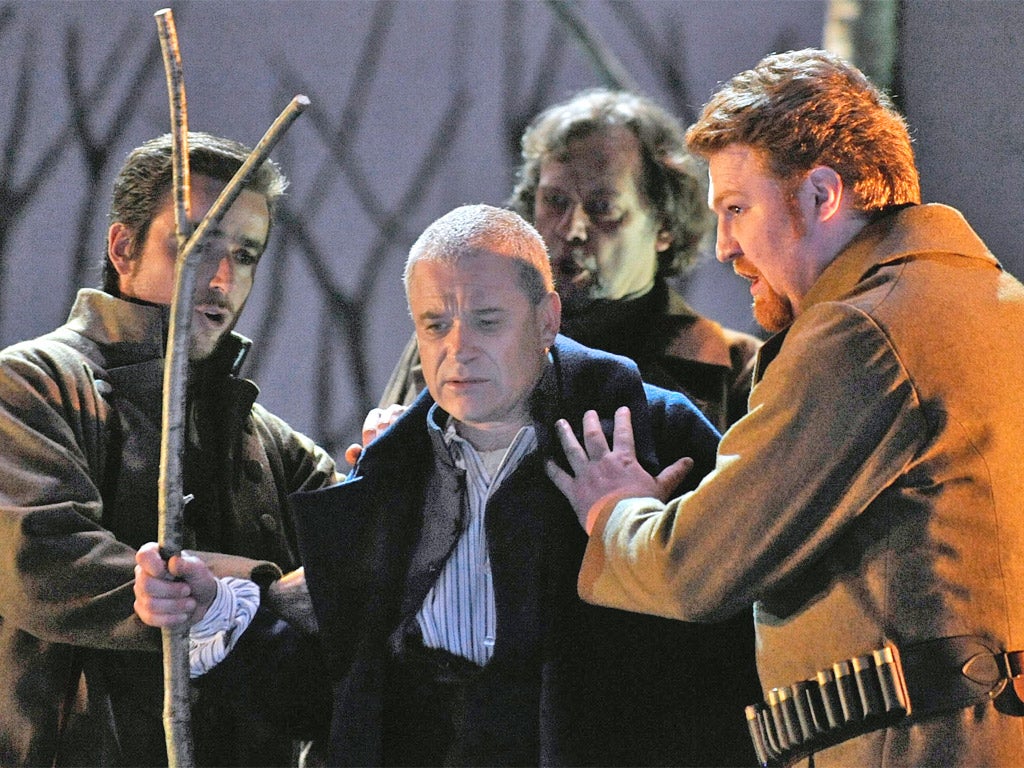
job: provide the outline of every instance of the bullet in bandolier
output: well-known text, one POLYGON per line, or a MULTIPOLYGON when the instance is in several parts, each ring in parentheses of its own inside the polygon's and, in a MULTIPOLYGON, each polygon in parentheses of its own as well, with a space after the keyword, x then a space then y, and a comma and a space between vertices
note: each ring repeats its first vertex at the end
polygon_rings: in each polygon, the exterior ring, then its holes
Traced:
POLYGON ((818 732, 813 705, 813 697, 816 693, 810 681, 797 681, 789 687, 792 691, 792 699, 802 737, 800 741, 805 741, 811 738, 818 732))
POLYGON ((791 688, 787 686, 778 688, 779 708, 781 712, 788 742, 793 747, 800 745, 805 739, 799 720, 791 688))
POLYGON ((836 688, 841 706, 843 723, 854 723, 863 719, 863 713, 856 681, 854 677, 852 665, 849 660, 843 660, 832 665, 832 670, 835 678, 836 688))
POLYGON ((888 713, 900 711, 909 714, 910 706, 903 677, 901 668, 895 657, 892 647, 887 646, 872 652, 878 677, 885 710, 888 713))
POLYGON ((885 705, 873 655, 867 655, 854 657, 851 662, 864 718, 885 714, 885 705))
POLYGON ((844 723, 844 719, 836 682, 832 669, 825 669, 818 671, 816 677, 829 728, 838 728, 844 723))
POLYGON ((789 749, 791 745, 785 725, 782 703, 779 697, 779 688, 772 688, 768 693, 767 700, 775 735, 779 746, 781 750, 785 750, 789 749))
POLYGON ((745 706, 745 712, 748 728, 759 764, 763 766, 769 765, 771 759, 777 756, 769 752, 769 748, 766 735, 761 717, 763 707, 758 704, 745 706))

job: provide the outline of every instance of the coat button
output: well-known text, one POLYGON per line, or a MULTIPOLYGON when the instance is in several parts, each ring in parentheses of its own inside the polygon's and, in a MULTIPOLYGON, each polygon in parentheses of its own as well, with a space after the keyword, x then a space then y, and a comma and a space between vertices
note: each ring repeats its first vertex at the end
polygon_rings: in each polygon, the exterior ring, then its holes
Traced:
POLYGON ((245 462, 245 473, 252 482, 258 483, 262 480, 263 474, 263 468, 260 462, 255 459, 250 459, 245 462))
POLYGON ((260 518, 260 522, 263 528, 269 532, 275 532, 279 526, 277 520, 271 513, 264 513, 260 518))

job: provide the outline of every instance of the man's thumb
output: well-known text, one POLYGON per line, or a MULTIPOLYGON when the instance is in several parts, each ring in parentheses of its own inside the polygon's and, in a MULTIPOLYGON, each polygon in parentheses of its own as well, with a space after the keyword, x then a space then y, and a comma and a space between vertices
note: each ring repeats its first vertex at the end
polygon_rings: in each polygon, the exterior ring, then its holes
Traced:
POLYGON ((683 457, 667 467, 657 476, 656 480, 659 490, 659 497, 661 501, 666 502, 673 497, 675 491, 692 469, 694 465, 693 459, 689 457, 683 457))

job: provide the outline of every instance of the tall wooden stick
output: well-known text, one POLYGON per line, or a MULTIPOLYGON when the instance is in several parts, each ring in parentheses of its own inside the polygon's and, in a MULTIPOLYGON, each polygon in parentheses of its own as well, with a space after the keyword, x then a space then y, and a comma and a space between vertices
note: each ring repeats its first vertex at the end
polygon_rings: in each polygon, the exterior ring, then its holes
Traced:
MULTIPOLYGON (((164 62, 170 106, 172 149, 173 194, 178 252, 167 349, 165 359, 160 469, 158 490, 159 544, 165 560, 181 552, 183 541, 182 511, 183 503, 182 451, 184 442, 185 419, 184 414, 187 377, 190 310, 194 293, 194 280, 185 275, 183 253, 192 229, 190 215, 190 186, 187 107, 182 64, 173 14, 170 9, 162 9, 155 14, 164 62), (183 304, 186 308, 184 314, 175 315, 183 304)), ((188 628, 162 628, 164 679, 163 719, 169 768, 191 768, 194 764, 190 701, 190 668, 188 654, 188 628)))
MULTIPOLYGON (((304 95, 296 96, 274 122, 221 193, 194 231, 191 226, 187 113, 181 60, 171 9, 163 9, 155 14, 163 52, 170 100, 172 133, 173 189, 178 250, 165 360, 158 504, 161 554, 166 559, 181 552, 183 540, 182 509, 184 504, 182 462, 186 428, 185 412, 190 334, 196 270, 202 259, 200 245, 209 230, 216 228, 226 212, 268 156, 282 135, 310 102, 304 95)), ((169 768, 191 768, 194 764, 189 695, 188 629, 166 629, 162 629, 165 685, 163 715, 169 768)))

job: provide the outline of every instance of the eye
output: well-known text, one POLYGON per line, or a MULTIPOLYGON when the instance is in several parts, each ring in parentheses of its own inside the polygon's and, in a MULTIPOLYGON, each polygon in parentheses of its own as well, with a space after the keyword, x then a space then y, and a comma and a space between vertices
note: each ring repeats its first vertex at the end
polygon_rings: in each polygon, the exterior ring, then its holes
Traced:
POLYGON ((240 265, 245 266, 255 266, 260 261, 260 254, 254 251, 243 249, 234 252, 233 256, 234 260, 240 265))
POLYGON ((741 214, 745 210, 742 206, 736 205, 732 205, 727 207, 728 213, 733 216, 737 216, 741 214))
POLYGON ((604 224, 612 224, 620 222, 624 215, 611 199, 596 199, 587 202, 585 209, 587 216, 594 222, 604 224))
POLYGON ((554 212, 561 213, 568 209, 572 205, 569 197, 561 193, 552 191, 546 191, 541 194, 539 199, 542 205, 554 212))
POLYGON ((441 319, 429 319, 431 320, 426 320, 421 323, 421 328, 425 333, 432 334, 439 334, 445 332, 451 324, 449 322, 441 319))

